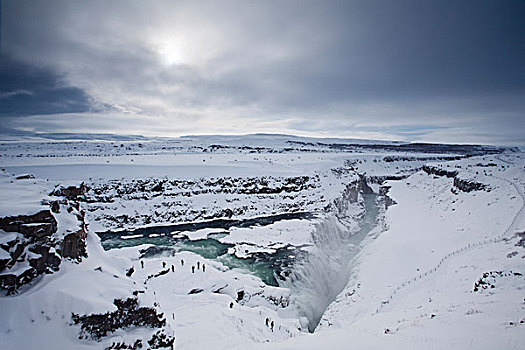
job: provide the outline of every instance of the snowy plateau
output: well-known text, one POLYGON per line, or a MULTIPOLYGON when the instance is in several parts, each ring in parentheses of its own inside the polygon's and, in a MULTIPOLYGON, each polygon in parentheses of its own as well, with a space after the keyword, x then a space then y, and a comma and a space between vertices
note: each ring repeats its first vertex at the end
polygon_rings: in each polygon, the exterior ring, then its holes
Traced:
POLYGON ((258 134, 241 136, 191 136, 172 139, 77 135, 70 138, 2 141, 0 145, 0 349, 484 349, 525 349, 525 155, 519 148, 471 145, 453 145, 314 138, 258 134))

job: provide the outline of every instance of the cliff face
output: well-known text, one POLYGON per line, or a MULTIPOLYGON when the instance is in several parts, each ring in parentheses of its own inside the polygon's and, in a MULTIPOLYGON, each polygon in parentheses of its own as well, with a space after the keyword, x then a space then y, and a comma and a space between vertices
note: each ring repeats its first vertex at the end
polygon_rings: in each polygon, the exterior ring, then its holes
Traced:
POLYGON ((335 211, 337 216, 341 218, 347 217, 351 206, 360 203, 359 194, 369 194, 374 193, 367 183, 366 177, 359 175, 357 179, 348 183, 345 188, 343 192, 341 197, 335 199, 333 203, 335 207, 335 211))
POLYGON ((62 256, 66 258, 76 259, 76 260, 80 261, 82 257, 86 257, 87 255, 86 248, 86 244, 85 240, 87 236, 87 232, 83 228, 75 232, 67 235, 66 235, 62 243, 62 256))
POLYGON ((451 171, 444 169, 432 166, 425 165, 422 168, 423 171, 430 175, 445 176, 449 178, 453 178, 453 186, 459 190, 465 192, 478 191, 483 190, 490 191, 490 188, 486 185, 475 181, 459 178, 459 172, 456 170, 451 171))
POLYGON ((464 192, 478 191, 483 190, 489 190, 488 186, 484 184, 477 182, 464 179, 462 179, 456 176, 454 179, 453 186, 464 192))
POLYGON ((50 210, 44 210, 32 215, 24 215, 0 218, 0 228, 6 232, 18 232, 27 237, 39 238, 47 236, 50 236, 57 231, 57 222, 52 214, 50 210))
POLYGON ((343 185, 354 180, 354 172, 339 174, 330 172, 287 177, 273 176, 249 177, 220 177, 193 179, 169 179, 159 178, 137 179, 124 179, 86 182, 84 195, 78 195, 77 199, 86 211, 86 219, 92 231, 101 232, 112 230, 132 229, 137 227, 156 224, 160 225, 221 219, 243 219, 263 215, 276 215, 284 213, 313 212, 323 211, 331 207, 335 198, 339 197, 344 188, 343 185))
POLYGON ((24 215, 0 217, 0 290, 5 290, 9 294, 17 293, 19 289, 41 275, 53 273, 59 270, 60 264, 65 257, 80 262, 82 258, 87 256, 85 239, 87 235, 84 220, 84 214, 77 204, 66 199, 58 201, 52 201, 48 203, 50 209, 43 210, 31 215, 24 215), (66 224, 60 231, 57 217, 65 218, 70 222, 77 223, 69 228, 66 224), (56 215, 62 211, 62 215, 56 215))
POLYGON ((79 198, 77 197, 84 195, 86 191, 86 188, 84 183, 83 182, 78 186, 73 185, 64 187, 65 186, 60 186, 55 189, 51 194, 53 196, 64 197, 68 199, 75 200, 79 198))

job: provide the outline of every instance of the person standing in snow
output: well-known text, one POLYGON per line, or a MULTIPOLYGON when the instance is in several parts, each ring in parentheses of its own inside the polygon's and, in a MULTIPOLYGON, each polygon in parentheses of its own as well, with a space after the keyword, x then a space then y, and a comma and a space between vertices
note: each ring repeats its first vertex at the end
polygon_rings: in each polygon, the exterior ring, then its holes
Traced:
POLYGON ((205 272, 205 264, 202 265, 203 272, 205 272))
POLYGON ((192 266, 192 273, 196 272, 195 271, 195 266, 192 266))
POLYGON ((273 333, 274 327, 274 322, 272 319, 271 324, 271 329, 273 333))
POLYGON ((181 259, 181 266, 184 266, 184 261, 185 260, 181 259))
POLYGON ((200 263, 198 260, 197 265, 197 269, 200 269, 200 263))
POLYGON ((171 271, 174 272, 175 270, 174 265, 171 265, 171 271))
POLYGON ((162 267, 165 268, 166 266, 166 262, 163 261, 162 263, 162 267))
POLYGON ((144 268, 144 262, 145 261, 141 260, 141 267, 144 268))

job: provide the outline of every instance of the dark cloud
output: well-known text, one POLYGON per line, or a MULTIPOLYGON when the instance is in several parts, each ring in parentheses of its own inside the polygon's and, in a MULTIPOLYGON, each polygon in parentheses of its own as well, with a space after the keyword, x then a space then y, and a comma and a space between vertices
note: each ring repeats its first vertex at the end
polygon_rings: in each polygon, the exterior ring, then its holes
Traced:
POLYGON ((32 115, 61 113, 82 112, 87 112, 90 108, 90 104, 88 96, 80 89, 62 85, 58 76, 53 72, 26 64, 15 62, 3 56, 0 67, 0 119, 32 115))
MULTIPOLYGON (((44 130, 56 113, 72 112, 85 113, 73 118, 89 132, 120 131, 126 118, 138 121, 131 133, 154 134, 237 132, 292 132, 316 135, 354 136, 454 142, 463 142, 466 134, 471 142, 500 143, 525 143, 525 83, 525 2, 516 0, 488 1, 294 1, 278 2, 256 1, 154 1, 23 1, 7 0, 2 2, 2 39, 4 54, 49 75, 30 74, 3 65, 1 74, 12 74, 0 93, 2 115, 10 115, 11 127, 29 128, 30 120, 44 130), (46 117, 21 120, 11 117, 32 114, 31 110, 46 117), (101 127, 94 111, 106 116, 101 127), (41 84, 54 86, 50 89, 38 88, 41 84)), ((76 131, 75 124, 59 117, 63 131, 76 131)))

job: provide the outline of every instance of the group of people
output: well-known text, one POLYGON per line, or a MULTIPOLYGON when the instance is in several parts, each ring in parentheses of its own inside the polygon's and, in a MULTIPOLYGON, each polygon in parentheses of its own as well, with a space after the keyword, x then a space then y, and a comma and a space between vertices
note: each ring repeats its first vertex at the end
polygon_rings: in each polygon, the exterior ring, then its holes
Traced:
MULTIPOLYGON (((274 325, 275 325, 274 321, 267 317, 265 320, 265 325, 269 328, 270 328, 273 333, 274 330, 274 325)), ((229 306, 231 310, 234 306, 234 302, 230 302, 229 306)), ((280 327, 279 328, 280 330, 280 327)))
MULTIPOLYGON (((196 264, 197 270, 200 270, 201 265, 199 261, 198 260, 196 264)), ((202 271, 205 272, 205 268, 206 268, 205 264, 202 264, 202 271)), ((192 268, 192 273, 195 273, 195 265, 193 265, 192 268)), ((181 261, 182 265, 184 264, 182 259, 181 261)))
MULTIPOLYGON (((199 260, 198 262, 197 260, 196 266, 194 264, 192 267, 192 273, 195 273, 195 269, 196 267, 199 271, 202 266, 202 271, 205 272, 206 270, 206 265, 203 263, 202 265, 199 260)), ((143 269, 145 265, 143 260, 140 261, 141 267, 143 269)), ((171 267, 171 271, 174 272, 175 272, 175 267, 172 263, 171 267)), ((167 265, 165 261, 162 262, 162 267, 165 268, 166 268, 166 264, 167 265)), ((184 259, 182 259, 180 260, 181 266, 184 266, 184 259)))
MULTIPOLYGON (((206 267, 204 263, 202 265, 198 260, 196 264, 197 265, 192 265, 191 270, 192 268, 192 273, 195 273, 195 269, 200 270, 202 266, 202 271, 205 272, 206 267)), ((275 325, 274 321, 267 317, 265 320, 265 325, 269 328, 270 328, 273 333, 274 330, 274 325, 275 325)), ((184 259, 180 259, 181 266, 184 266, 185 263, 184 259)), ((175 266, 171 264, 171 271, 175 273, 175 266)), ((167 265, 165 261, 162 262, 162 267, 166 269, 166 264, 167 265)), ((234 305, 233 301, 229 305, 230 309, 233 309, 234 305)), ((139 262, 141 263, 141 267, 144 268, 144 261, 142 260, 139 262)), ((172 314, 173 320, 174 318, 174 314, 172 314)))
POLYGON ((269 319, 270 318, 266 318, 265 323, 267 327, 271 328, 272 333, 274 329, 274 321, 269 319))

